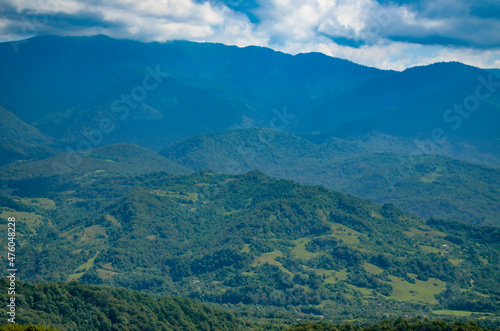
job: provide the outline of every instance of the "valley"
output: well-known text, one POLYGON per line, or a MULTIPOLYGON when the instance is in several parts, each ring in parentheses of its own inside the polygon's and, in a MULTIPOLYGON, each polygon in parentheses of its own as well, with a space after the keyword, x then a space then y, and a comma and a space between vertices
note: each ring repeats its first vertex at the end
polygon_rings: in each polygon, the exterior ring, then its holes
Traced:
MULTIPOLYGON (((454 62, 444 62, 397 71, 376 69, 317 53, 291 55, 256 46, 240 47, 182 41, 148 43, 104 37, 65 37, 48 35, 30 38, 19 53, 13 53, 11 43, 0 43, 0 219, 16 218, 17 264, 19 272, 18 322, 65 330, 89 329, 110 330, 159 329, 176 330, 420 330, 424 327, 457 330, 493 330, 499 327, 500 297, 500 183, 499 164, 500 90, 498 72, 454 62)), ((3 295, 1 313, 6 313, 7 296, 3 295)), ((7 266, 7 256, 1 253, 0 260, 7 266)), ((6 248, 5 235, 0 240, 6 248)))

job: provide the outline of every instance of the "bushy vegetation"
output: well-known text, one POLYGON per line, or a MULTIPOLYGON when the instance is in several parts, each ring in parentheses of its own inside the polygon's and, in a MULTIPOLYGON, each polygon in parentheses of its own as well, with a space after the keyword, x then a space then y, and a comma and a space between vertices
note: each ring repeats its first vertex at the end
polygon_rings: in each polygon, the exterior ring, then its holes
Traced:
MULTIPOLYGON (((46 192, 42 197, 22 198, 16 195, 4 199, 11 207, 3 209, 3 217, 16 214, 19 220, 19 245, 24 258, 18 262, 24 278, 31 281, 49 281, 77 280, 86 283, 118 286, 151 293, 176 294, 227 307, 242 315, 284 319, 320 315, 348 320, 356 316, 369 319, 388 311, 393 318, 402 315, 432 315, 435 310, 465 310, 487 318, 498 313, 499 279, 498 229, 432 219, 428 221, 408 215, 390 204, 381 206, 344 194, 332 192, 318 186, 306 186, 285 180, 275 180, 259 172, 230 176, 207 172, 178 177, 162 173, 131 177, 117 177, 86 183, 73 182, 59 191, 46 192)), ((29 195, 29 185, 16 193, 29 195)))
POLYGON ((224 173, 242 173, 254 170, 262 171, 273 177, 290 179, 306 184, 321 185, 333 190, 347 193, 379 203, 392 203, 405 210, 425 218, 438 217, 480 224, 499 225, 500 215, 496 203, 500 198, 499 169, 461 161, 456 159, 471 159, 477 163, 489 161, 496 163, 485 154, 474 160, 469 153, 471 148, 455 142, 435 146, 433 152, 438 155, 423 155, 413 140, 379 134, 371 134, 358 138, 351 137, 346 139, 332 138, 318 145, 290 134, 263 128, 252 128, 245 130, 235 130, 197 136, 168 147, 160 153, 173 161, 196 170, 211 170, 224 173))
POLYGON ((433 321, 415 318, 409 320, 405 319, 391 320, 385 320, 379 324, 368 326, 355 326, 347 324, 339 325, 334 325, 323 322, 317 323, 302 323, 286 329, 286 331, 380 331, 430 331, 485 331, 489 329, 481 327, 475 322, 459 322, 433 321))
MULTIPOLYGON (((48 326, 63 330, 194 330, 235 330, 243 328, 243 323, 235 318, 233 314, 201 304, 193 300, 176 296, 161 296, 157 298, 151 295, 114 288, 85 285, 76 282, 68 283, 41 283, 33 284, 18 282, 17 286, 19 294, 16 298, 18 313, 15 321, 20 324, 29 323, 48 326)), ((31 326, 4 326, 2 330, 53 330, 46 328, 31 326)), ((4 277, 0 282, 0 286, 3 288, 8 285, 4 277)), ((2 297, 2 308, 7 301, 2 297)), ((3 307, 1 311, 6 312, 3 307)))
POLYGON ((11 324, 13 325, 1 326, 0 327, 0 331, 57 331, 57 329, 39 326, 40 325, 26 324, 21 325, 19 324, 11 324))

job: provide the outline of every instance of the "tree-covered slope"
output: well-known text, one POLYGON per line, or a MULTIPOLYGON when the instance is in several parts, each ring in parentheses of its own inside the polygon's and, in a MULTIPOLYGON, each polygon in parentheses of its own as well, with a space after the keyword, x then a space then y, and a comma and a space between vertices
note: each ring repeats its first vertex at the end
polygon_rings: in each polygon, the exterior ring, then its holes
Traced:
POLYGON ((371 319, 390 310, 392 316, 437 314, 444 309, 467 311, 487 318, 498 311, 499 288, 498 229, 437 220, 425 220, 407 215, 390 204, 381 206, 344 194, 332 192, 318 186, 306 186, 285 180, 275 180, 257 171, 232 177, 204 172, 180 177, 159 173, 136 177, 110 178, 79 186, 70 191, 45 193, 35 197, 3 197, 2 217, 14 215, 18 218, 19 247, 23 257, 18 263, 22 274, 28 280, 79 280, 86 283, 115 285, 147 292, 177 294, 219 304, 228 304, 236 312, 265 317, 323 315, 345 321, 355 317, 371 319))
POLYGON ((23 160, 23 161, 30 160, 40 160, 56 156, 58 153, 53 149, 49 147, 45 146, 27 144, 19 141, 7 139, 0 139, 0 167, 6 164, 13 163, 23 160))
POLYGON ((2 326, 0 326, 0 331, 57 331, 59 330, 53 328, 40 326, 41 325, 29 324, 19 324, 15 323, 17 324, 13 324, 2 326))
MULTIPOLYGON (((252 170, 261 170, 274 177, 291 179, 305 184, 322 185, 331 189, 351 194, 380 203, 391 203, 423 217, 438 217, 478 223, 499 225, 500 213, 497 203, 500 197, 500 175, 497 169, 452 159, 448 156, 459 152, 464 159, 473 155, 482 155, 475 149, 469 150, 465 145, 448 144, 431 152, 442 155, 425 155, 427 146, 422 150, 419 145, 410 140, 382 134, 375 134, 353 139, 330 138, 321 145, 317 145, 293 135, 274 130, 261 128, 244 129, 197 136, 168 147, 160 153, 172 161, 197 170, 208 169, 225 173, 240 173, 252 170)), ((494 161, 485 154, 483 160, 494 161)))
MULTIPOLYGON (((190 299, 177 296, 155 296, 117 288, 91 286, 76 282, 68 283, 45 282, 34 284, 19 282, 18 287, 19 294, 16 299, 18 311, 15 324, 6 324, 0 321, 0 331, 42 331, 75 330, 212 330, 279 330, 288 331, 313 330, 336 331, 415 330, 485 331, 493 330, 494 324, 484 321, 475 322, 432 320, 428 318, 400 318, 396 320, 386 319, 379 323, 361 326, 359 322, 334 324, 330 321, 317 322, 321 318, 313 318, 316 322, 303 322, 290 326, 293 322, 284 323, 273 321, 261 321, 238 318, 233 314, 219 308, 214 308, 190 299)), ((0 284, 7 286, 5 279, 1 279, 0 284)), ((5 303, 3 295, 1 301, 5 303)), ((3 307, 0 311, 5 312, 3 307)))
POLYGON ((116 175, 141 174, 157 171, 164 171, 174 174, 182 174, 190 172, 190 170, 167 159, 149 150, 130 143, 114 144, 78 152, 74 151, 38 161, 21 164, 6 165, 2 169, 0 181, 13 187, 24 187, 27 180, 34 180, 38 182, 38 188, 42 191, 57 183, 64 182, 89 182, 99 178, 116 175))
MULTIPOLYGON (((51 327, 61 330, 172 330, 236 330, 243 329, 243 323, 232 314, 228 312, 201 304, 193 300, 176 296, 165 296, 155 297, 151 295, 114 288, 90 286, 75 282, 71 283, 38 283, 34 284, 19 282, 15 285, 19 294, 16 298, 16 306, 18 310, 15 323, 22 324, 32 323, 51 327)), ((6 303, 5 296, 1 296, 2 305, 1 312, 6 316, 6 303)), ((6 278, 2 278, 0 285, 8 287, 6 278)), ((5 330, 17 330, 12 327, 5 330)), ((35 331, 44 329, 26 329, 35 331)))
POLYGON ((48 146, 55 142, 53 138, 42 133, 37 129, 31 125, 27 124, 11 112, 0 106, 0 131, 3 135, 0 139, 0 166, 22 160, 38 160, 54 156, 58 153, 48 146))
POLYGON ((490 330, 489 328, 481 327, 475 322, 463 322, 459 321, 454 323, 447 322, 442 320, 438 321, 434 321, 414 318, 414 319, 385 320, 378 324, 367 326, 339 325, 334 325, 329 323, 323 322, 310 323, 306 322, 300 323, 285 330, 288 331, 348 331, 377 331, 381 330, 394 331, 408 331, 439 330, 459 331, 463 330, 478 331, 483 331, 490 330))
POLYGON ((192 137, 172 145, 160 152, 160 154, 175 162, 196 170, 216 170, 231 174, 246 172, 252 170, 281 169, 293 160, 300 157, 313 149, 316 145, 306 140, 281 131, 264 128, 251 128, 220 132, 192 137))
POLYGON ((118 130, 104 137, 106 143, 130 142, 156 150, 194 134, 225 130, 242 124, 242 118, 248 118, 260 125, 267 125, 274 116, 273 109, 287 106, 290 113, 299 115, 320 99, 340 93, 370 80, 393 73, 314 53, 294 56, 259 47, 240 48, 218 44, 177 41, 165 43, 144 43, 127 40, 116 40, 104 36, 76 37, 41 36, 29 39, 15 53, 11 43, 0 43, 0 89, 4 92, 0 96, 0 105, 9 108, 22 119, 37 126, 41 131, 59 139, 78 142, 84 129, 100 127, 95 123, 104 118, 112 119, 118 130), (123 107, 128 109, 127 116, 123 107))
POLYGON ((52 138, 40 132, 39 130, 20 119, 20 118, 10 111, 0 106, 0 132, 2 132, 2 139, 7 139, 17 141, 25 144, 38 145, 45 145, 50 144, 53 140, 52 138))
POLYGON ((497 206, 500 195, 500 171, 496 169, 439 156, 412 156, 397 154, 369 154, 347 159, 324 161, 304 158, 298 160, 284 171, 283 177, 291 178, 302 183, 323 185, 332 189, 362 197, 378 203, 392 203, 405 210, 423 217, 437 217, 481 224, 499 225, 500 211, 497 206))

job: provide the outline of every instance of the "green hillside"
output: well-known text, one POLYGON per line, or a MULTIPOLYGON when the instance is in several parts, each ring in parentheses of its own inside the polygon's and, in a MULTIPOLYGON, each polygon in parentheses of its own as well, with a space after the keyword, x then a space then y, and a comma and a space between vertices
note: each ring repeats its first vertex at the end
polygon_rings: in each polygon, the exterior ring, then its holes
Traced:
POLYGON ((38 188, 42 191, 53 185, 62 181, 69 182, 90 182, 96 179, 116 175, 129 175, 142 174, 157 171, 164 171, 174 174, 183 174, 191 171, 186 168, 177 164, 149 150, 130 143, 121 143, 123 144, 108 145, 77 153, 74 149, 71 153, 64 154, 34 162, 17 165, 8 165, 3 167, 0 176, 0 182, 5 183, 13 187, 24 187, 26 182, 32 180, 38 183, 38 188))
POLYGON ((241 173, 257 169, 272 169, 277 170, 285 167, 290 161, 298 158, 317 146, 307 140, 280 131, 267 128, 251 128, 220 132, 193 137, 175 144, 163 150, 160 154, 175 162, 196 170, 204 170, 209 169, 231 174, 241 173))
MULTIPOLYGON (((351 194, 380 203, 390 203, 423 217, 437 217, 483 224, 499 225, 500 213, 498 202, 500 198, 500 175, 497 168, 491 168, 438 155, 423 155, 413 141, 387 135, 377 134, 352 139, 330 138, 321 145, 317 145, 293 135, 274 130, 261 128, 252 128, 197 136, 175 144, 162 151, 161 154, 173 161, 196 170, 208 169, 225 173, 240 173, 252 170, 260 170, 274 177, 290 179, 306 184, 322 185, 327 188, 351 194)), ((467 146, 450 144, 433 152, 448 155, 470 157, 467 146)), ((495 162, 495 159, 485 155, 481 160, 495 162)), ((473 155, 482 155, 476 149, 473 155)))
POLYGON ((53 149, 49 147, 45 146, 40 146, 23 143, 22 142, 8 139, 0 139, 0 166, 22 160, 40 160, 56 156, 58 153, 53 149))
POLYGON ((18 262, 25 280, 79 280, 85 283, 114 285, 153 293, 176 294, 227 306, 239 314, 272 318, 320 315, 340 321, 355 319, 372 319, 389 311, 389 317, 427 315, 440 316, 441 311, 464 311, 477 317, 490 318, 499 310, 499 229, 431 219, 427 221, 407 215, 388 203, 382 206, 316 186, 304 186, 290 181, 273 179, 259 172, 230 176, 204 172, 180 177, 159 173, 136 177, 110 178, 82 185, 70 191, 45 193, 35 197, 4 197, 2 217, 16 215, 19 221, 19 245, 24 257, 18 262))
POLYGON ((2 139, 7 139, 21 142, 25 144, 38 145, 45 145, 50 144, 53 140, 52 138, 42 133, 38 130, 32 126, 26 123, 13 113, 0 106, 0 118, 2 119, 0 122, 0 132, 2 132, 2 139))
MULTIPOLYGON (((235 330, 242 329, 244 325, 231 314, 220 309, 210 307, 189 299, 175 296, 167 296, 155 297, 151 295, 114 288, 84 285, 76 282, 70 283, 41 283, 33 284, 18 282, 17 286, 19 294, 16 299, 17 310, 16 323, 21 324, 33 323, 55 328, 61 330, 166 330, 235 330)), ((2 304, 1 315, 6 315, 5 305, 6 301, 3 295, 1 299, 2 304)), ((43 328, 24 329, 8 328, 4 330, 25 330, 29 331, 42 330, 50 330, 43 328)), ((0 282, 2 287, 8 286, 6 279, 2 278, 0 282)))

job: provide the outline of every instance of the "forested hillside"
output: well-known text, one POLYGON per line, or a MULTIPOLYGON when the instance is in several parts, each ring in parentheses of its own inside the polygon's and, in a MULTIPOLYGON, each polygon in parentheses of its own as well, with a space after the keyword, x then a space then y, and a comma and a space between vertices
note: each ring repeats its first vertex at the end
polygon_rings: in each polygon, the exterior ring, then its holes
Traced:
MULTIPOLYGON (((71 283, 41 283, 37 284, 17 283, 19 294, 16 301, 19 311, 15 319, 18 324, 26 324, 30 323, 48 326, 61 330, 171 330, 236 330, 244 328, 244 324, 233 315, 220 309, 210 307, 189 299, 175 296, 163 296, 156 299, 154 296, 125 290, 85 285, 75 282, 71 283)), ((5 302, 3 295, 1 312, 5 315, 5 302)), ((7 286, 6 279, 2 278, 0 285, 7 286)), ((18 330, 12 327, 5 330, 18 330)), ((27 331, 40 330, 27 328, 27 331)))
MULTIPOLYGON (((0 321, 0 331, 43 331, 72 330, 100 330, 104 331, 121 330, 194 330, 267 330, 300 331, 304 330, 345 331, 405 330, 412 331, 430 330, 471 331, 483 331, 492 330, 491 325, 482 321, 480 326, 475 322, 454 321, 456 322, 434 321, 423 318, 385 320, 378 324, 363 326, 357 323, 334 324, 326 321, 306 322, 297 323, 292 326, 284 324, 241 318, 219 308, 214 308, 190 299, 174 296, 154 296, 127 290, 87 285, 76 282, 66 283, 57 283, 43 282, 38 284, 18 283, 21 294, 17 298, 17 306, 20 310, 16 318, 16 324, 4 325, 0 321)), ((6 281, 2 278, 0 284, 6 286, 6 281)), ((5 313, 5 309, 1 307, 0 312, 5 313)), ((0 301, 5 304, 3 296, 0 301)))
POLYGON ((61 184, 60 190, 30 197, 29 184, 15 193, 27 198, 3 197, 2 217, 14 215, 19 219, 19 244, 24 258, 17 263, 27 281, 80 279, 84 283, 113 285, 152 293, 177 294, 219 304, 226 304, 239 314, 284 318, 293 316, 322 315, 347 320, 356 316, 372 319, 389 311, 391 316, 433 314, 455 310, 465 311, 487 318, 498 311, 499 287, 498 248, 499 228, 483 227, 433 219, 426 220, 411 216, 389 204, 381 206, 344 194, 332 192, 318 186, 305 186, 286 180, 275 180, 259 172, 233 176, 201 172, 181 177, 158 173, 136 177, 115 177, 79 184, 61 184))
MULTIPOLYGON (((347 193, 380 203, 392 203, 401 208, 423 217, 437 217, 481 224, 500 225, 500 211, 497 204, 500 199, 500 175, 498 169, 449 158, 456 152, 467 158, 467 149, 463 146, 448 146, 429 154, 427 145, 422 151, 413 142, 392 136, 377 134, 357 139, 332 138, 319 145, 293 135, 276 130, 264 128, 250 128, 252 129, 228 131, 197 136, 177 143, 159 153, 174 162, 196 170, 208 169, 224 173, 242 173, 253 170, 260 170, 273 177, 290 179, 306 184, 322 185, 330 189, 347 193)), ((497 162, 485 156, 485 160, 497 162)))

